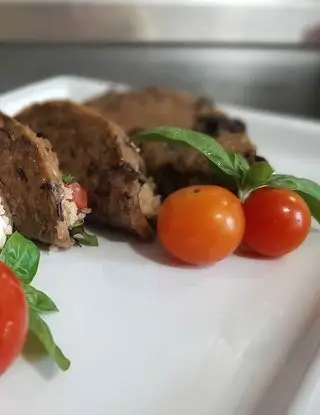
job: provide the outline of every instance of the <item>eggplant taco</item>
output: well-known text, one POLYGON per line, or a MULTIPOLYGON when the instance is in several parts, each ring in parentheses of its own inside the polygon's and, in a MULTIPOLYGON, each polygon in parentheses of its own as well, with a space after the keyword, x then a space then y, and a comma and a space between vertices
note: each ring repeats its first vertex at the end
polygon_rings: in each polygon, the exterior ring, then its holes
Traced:
POLYGON ((152 222, 157 213, 160 199, 154 193, 154 186, 151 180, 146 177, 144 167, 144 162, 121 128, 90 108, 67 101, 50 101, 43 103, 35 104, 27 108, 16 116, 19 121, 28 126, 39 135, 48 138, 59 158, 61 168, 71 173, 80 184, 87 190, 89 203, 92 210, 90 217, 94 221, 127 231, 143 239, 147 239, 153 235, 152 222))
MULTIPOLYGON (((225 114, 209 99, 198 97, 183 91, 160 86, 150 86, 139 90, 132 90, 125 92, 109 92, 86 103, 86 105, 94 109, 112 121, 117 123, 130 137, 137 132, 161 126, 169 126, 198 131, 208 135, 215 139, 226 149, 243 155, 250 164, 262 158, 256 154, 257 149, 248 136, 245 124, 240 120, 232 118, 225 114)), ((146 141, 138 143, 140 150, 140 154, 144 161, 148 172, 154 179, 160 193, 165 196, 178 189, 193 184, 221 184, 215 176, 205 157, 194 149, 178 144, 162 142, 146 141)))
POLYGON ((4 244, 7 236, 11 235, 13 227, 26 237, 50 245, 63 248, 69 248, 76 242, 87 244, 96 245, 96 237, 86 234, 83 228, 83 222, 88 211, 86 204, 86 193, 71 177, 60 172, 58 159, 48 140, 40 138, 31 130, 12 118, 0 112, 0 249, 4 244))
POLYGON ((87 102, 86 105, 93 108, 108 118, 122 127, 126 133, 130 134, 138 129, 148 129, 160 126, 170 126, 191 129, 196 124, 197 118, 201 115, 209 115, 215 113, 216 109, 214 105, 210 100, 198 97, 181 90, 172 89, 162 86, 149 86, 142 89, 123 92, 108 92, 87 102))

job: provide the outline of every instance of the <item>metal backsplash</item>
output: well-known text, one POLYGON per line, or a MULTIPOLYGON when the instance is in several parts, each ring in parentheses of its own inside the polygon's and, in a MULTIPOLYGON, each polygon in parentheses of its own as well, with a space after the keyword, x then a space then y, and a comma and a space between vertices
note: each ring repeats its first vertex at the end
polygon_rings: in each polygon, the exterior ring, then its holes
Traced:
POLYGON ((20 85, 46 77, 61 74, 76 74, 129 83, 138 86, 148 84, 166 84, 174 87, 183 88, 213 97, 218 101, 310 117, 320 117, 320 55, 316 52, 279 49, 192 47, 104 46, 92 46, 4 45, 0 46, 1 63, 0 68, 0 90, 7 90, 20 85))
POLYGON ((197 42, 275 44, 285 44, 296 45, 314 41, 314 33, 320 22, 320 1, 298 0, 208 0, 162 1, 144 0, 111 2, 107 1, 72 1, 63 3, 59 1, 30 3, 22 2, 18 3, 12 0, 8 2, 0 2, 0 39, 11 41, 19 40, 40 42, 47 41, 101 41, 124 42, 197 42))
POLYGON ((287 1, 266 1, 246 2, 234 1, 235 6, 231 6, 228 0, 199 2, 152 5, 137 3, 129 5, 109 4, 33 4, 0 4, 0 88, 0 92, 49 76, 61 74, 76 74, 129 83, 138 86, 149 84, 167 84, 210 96, 222 102, 315 118, 320 118, 320 53, 318 49, 320 34, 320 3, 301 0, 287 1))

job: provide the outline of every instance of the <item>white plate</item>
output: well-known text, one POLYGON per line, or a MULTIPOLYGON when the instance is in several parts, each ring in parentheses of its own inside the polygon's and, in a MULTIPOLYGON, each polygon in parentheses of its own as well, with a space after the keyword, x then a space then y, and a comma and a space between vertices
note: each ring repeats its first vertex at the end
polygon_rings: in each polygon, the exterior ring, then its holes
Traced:
MULTIPOLYGON (((300 380, 299 389, 295 395, 285 415, 319 415, 320 401, 320 349, 318 348, 313 359, 312 363, 306 372, 304 378, 300 380)), ((319 342, 320 322, 320 318, 318 318, 314 325, 313 334, 314 341, 319 342)), ((272 415, 284 415, 284 413, 272 413, 272 415)), ((267 413, 263 414, 257 414, 260 415, 267 415, 267 413)), ((308 343, 312 345, 312 342, 308 343)))
MULTIPOLYGON (((170 267, 156 245, 144 246, 130 244, 121 237, 106 235, 100 238, 100 248, 75 248, 65 253, 43 254, 36 284, 55 298, 61 313, 48 317, 56 339, 72 362, 72 367, 68 373, 60 373, 49 360, 31 364, 20 358, 0 380, 0 414, 17 415, 86 415, 90 413, 94 415, 249 415, 285 361, 294 345, 315 318, 320 276, 319 235, 314 230, 301 248, 287 257, 274 261, 252 260, 234 256, 214 266, 200 269, 170 267)), ((242 117, 249 125, 250 134, 261 150, 278 169, 320 180, 319 162, 320 152, 320 128, 318 124, 228 107, 232 114, 242 117)), ((69 98, 79 102, 116 85, 100 81, 73 77, 58 77, 0 96, 0 109, 12 114, 31 102, 54 98, 69 98)))

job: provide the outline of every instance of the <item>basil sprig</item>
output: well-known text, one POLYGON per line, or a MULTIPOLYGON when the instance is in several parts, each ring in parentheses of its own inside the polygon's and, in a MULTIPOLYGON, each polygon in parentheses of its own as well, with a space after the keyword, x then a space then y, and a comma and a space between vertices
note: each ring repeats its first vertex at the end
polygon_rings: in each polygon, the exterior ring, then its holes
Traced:
POLYGON ((14 232, 7 241, 0 255, 0 261, 4 262, 15 274, 19 279, 24 290, 28 304, 29 310, 29 329, 38 339, 41 342, 48 353, 55 361, 60 368, 65 371, 70 367, 70 362, 65 356, 55 342, 48 326, 41 316, 44 313, 56 312, 58 309, 55 303, 43 292, 30 285, 36 275, 38 268, 40 256, 40 251, 34 243, 23 237, 19 232, 14 232))
POLYGON ((69 185, 75 182, 75 181, 74 177, 70 174, 66 172, 62 171, 61 172, 62 180, 65 185, 69 185))
POLYGON ((86 246, 92 246, 96 247, 99 246, 98 239, 96 235, 90 234, 85 231, 84 226, 84 222, 82 221, 77 221, 70 229, 69 227, 69 232, 71 236, 76 242, 79 246, 85 245, 86 246))
POLYGON ((243 176, 242 187, 248 191, 264 185, 270 180, 274 172, 273 168, 272 168, 268 162, 260 161, 262 162, 257 162, 253 164, 245 171, 243 176))
POLYGON ((163 141, 185 145, 197 150, 207 158, 212 168, 222 181, 226 181, 226 178, 230 179, 237 184, 241 178, 243 171, 248 168, 248 162, 239 154, 228 152, 215 140, 213 138, 201 133, 191 130, 172 127, 158 127, 156 128, 142 131, 133 136, 133 139, 139 141, 163 141))
POLYGON ((289 175, 276 174, 268 162, 263 161, 254 163, 250 166, 243 156, 239 154, 225 150, 216 140, 211 137, 204 134, 189 130, 172 127, 158 127, 150 130, 145 130, 134 135, 132 138, 138 142, 145 141, 155 141, 175 143, 189 146, 203 155, 207 158, 209 163, 216 175, 217 182, 222 183, 230 182, 236 185, 239 198, 243 200, 247 197, 250 192, 260 187, 266 186, 276 188, 290 189, 298 193, 304 199, 308 206, 313 217, 320 223, 320 185, 310 180, 289 175))

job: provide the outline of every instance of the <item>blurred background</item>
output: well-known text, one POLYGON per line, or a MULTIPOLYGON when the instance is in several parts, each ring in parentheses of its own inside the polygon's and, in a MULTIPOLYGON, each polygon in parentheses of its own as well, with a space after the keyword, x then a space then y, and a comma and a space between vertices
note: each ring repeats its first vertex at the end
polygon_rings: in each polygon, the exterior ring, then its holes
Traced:
POLYGON ((149 84, 165 84, 208 95, 221 103, 229 103, 311 118, 320 118, 320 1, 294 0, 206 0, 170 1, 161 0, 109 1, 80 0, 58 1, 20 1, 0 0, 0 93, 33 81, 60 74, 74 74, 128 83, 137 86, 149 84))

